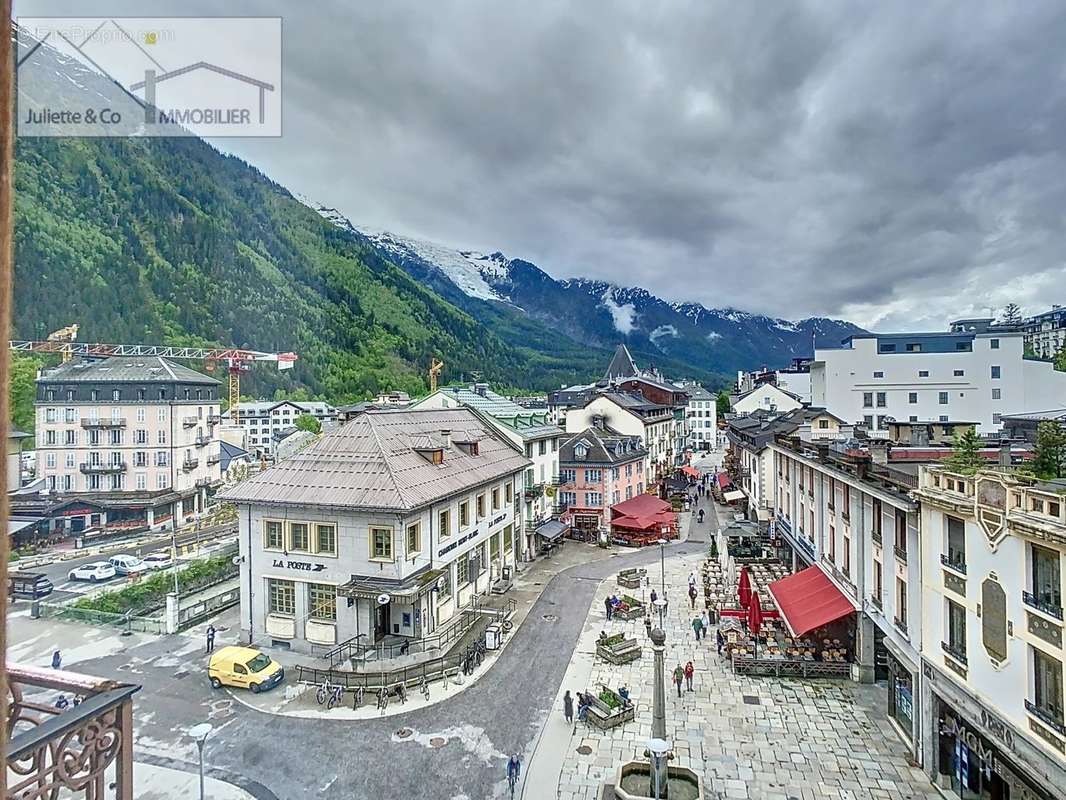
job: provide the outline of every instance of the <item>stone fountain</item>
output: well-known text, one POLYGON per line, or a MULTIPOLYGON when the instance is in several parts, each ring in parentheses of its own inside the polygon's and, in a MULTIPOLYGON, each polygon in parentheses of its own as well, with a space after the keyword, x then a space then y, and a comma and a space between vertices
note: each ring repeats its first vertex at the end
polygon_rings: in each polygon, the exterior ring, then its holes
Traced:
POLYGON ((665 701, 665 632, 659 627, 650 632, 654 657, 654 679, 652 735, 644 754, 647 760, 634 760, 622 763, 616 771, 614 782, 615 797, 620 800, 703 800, 702 784, 698 775, 692 769, 668 764, 673 757, 666 734, 665 701))

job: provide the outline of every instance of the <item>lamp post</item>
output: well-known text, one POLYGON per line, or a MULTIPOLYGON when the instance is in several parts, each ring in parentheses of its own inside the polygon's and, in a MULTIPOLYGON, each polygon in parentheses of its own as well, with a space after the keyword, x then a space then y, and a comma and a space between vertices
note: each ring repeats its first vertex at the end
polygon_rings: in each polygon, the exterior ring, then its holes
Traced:
POLYGON ((665 797, 667 792, 667 773, 665 756, 670 747, 666 742, 664 658, 666 636, 662 628, 651 631, 652 648, 654 656, 654 679, 652 733, 652 740, 648 744, 648 749, 651 756, 651 790, 656 798, 665 797), (652 742, 664 744, 664 749, 658 749, 651 746, 652 742), (658 757, 657 752, 661 752, 663 757, 658 757))
POLYGON ((198 748, 199 756, 199 780, 200 800, 205 800, 204 769, 204 747, 207 739, 213 729, 211 723, 204 722, 195 726, 188 731, 188 735, 195 740, 198 748))

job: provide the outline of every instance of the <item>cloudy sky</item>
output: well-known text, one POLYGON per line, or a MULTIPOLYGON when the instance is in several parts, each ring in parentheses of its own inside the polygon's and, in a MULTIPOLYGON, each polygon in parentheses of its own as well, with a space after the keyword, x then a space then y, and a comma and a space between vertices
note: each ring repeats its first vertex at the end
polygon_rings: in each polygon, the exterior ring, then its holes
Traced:
MULTIPOLYGON (((358 224, 531 260, 556 277, 585 276, 645 287, 662 297, 792 317, 837 315, 875 329, 938 328, 949 318, 984 312, 1013 300, 1034 313, 1066 298, 1066 3, 926 3, 558 2, 517 3, 505 0, 276 3, 236 1, 225 12, 284 16, 283 138, 218 141, 289 188, 338 208, 358 224)), ((16 14, 218 14, 217 2, 16 2, 16 14)))

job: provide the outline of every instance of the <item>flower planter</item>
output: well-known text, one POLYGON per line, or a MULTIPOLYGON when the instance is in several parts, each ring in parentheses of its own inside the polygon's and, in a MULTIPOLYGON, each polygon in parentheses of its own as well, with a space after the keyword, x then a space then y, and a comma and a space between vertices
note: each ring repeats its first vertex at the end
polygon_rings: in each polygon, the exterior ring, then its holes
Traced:
POLYGON ((643 603, 636 599, 627 595, 623 595, 620 599, 622 602, 622 606, 614 610, 613 616, 626 621, 640 619, 645 616, 645 608, 643 603))
POLYGON ((607 730, 635 719, 635 705, 623 702, 616 692, 604 686, 601 690, 600 695, 591 697, 592 702, 588 710, 587 721, 592 725, 601 730, 607 730))
POLYGON ((598 656, 609 663, 619 665, 631 662, 641 657, 642 651, 636 639, 628 639, 622 634, 617 634, 609 637, 602 633, 595 650, 598 656))
POLYGON ((640 587, 642 579, 646 573, 645 569, 634 569, 621 570, 617 579, 617 584, 623 588, 636 589, 640 587))

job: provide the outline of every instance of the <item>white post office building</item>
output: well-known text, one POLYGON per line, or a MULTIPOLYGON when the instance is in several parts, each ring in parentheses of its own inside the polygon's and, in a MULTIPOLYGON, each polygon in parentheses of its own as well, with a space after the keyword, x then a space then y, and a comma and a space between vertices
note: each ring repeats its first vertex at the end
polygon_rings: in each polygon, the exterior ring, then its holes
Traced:
POLYGON ((511 578, 516 564, 519 498, 523 473, 530 463, 521 451, 491 424, 467 409, 366 411, 288 460, 225 491, 221 496, 237 504, 239 517, 242 640, 309 652, 356 639, 367 645, 388 638, 421 638, 442 630, 474 597, 511 578))

